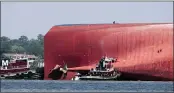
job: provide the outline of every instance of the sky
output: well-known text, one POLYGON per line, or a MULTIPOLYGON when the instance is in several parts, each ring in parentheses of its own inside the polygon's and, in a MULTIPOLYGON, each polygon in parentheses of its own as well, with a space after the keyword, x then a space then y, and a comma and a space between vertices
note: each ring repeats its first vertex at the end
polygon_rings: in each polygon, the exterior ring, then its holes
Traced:
POLYGON ((106 23, 113 23, 111 22, 115 21, 118 23, 173 23, 173 3, 171 2, 1 2, 1 36, 6 36, 12 39, 16 39, 23 35, 27 36, 29 39, 33 38, 37 38, 37 34, 41 34, 45 35, 54 25, 69 24, 85 24, 106 23))

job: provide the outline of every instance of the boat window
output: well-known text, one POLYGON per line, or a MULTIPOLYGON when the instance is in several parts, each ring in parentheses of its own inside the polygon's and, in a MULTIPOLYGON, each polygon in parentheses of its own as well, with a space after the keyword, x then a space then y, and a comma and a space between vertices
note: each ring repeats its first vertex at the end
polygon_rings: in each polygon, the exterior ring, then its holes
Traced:
POLYGON ((16 62, 27 62, 27 60, 25 59, 23 60, 16 60, 16 62))

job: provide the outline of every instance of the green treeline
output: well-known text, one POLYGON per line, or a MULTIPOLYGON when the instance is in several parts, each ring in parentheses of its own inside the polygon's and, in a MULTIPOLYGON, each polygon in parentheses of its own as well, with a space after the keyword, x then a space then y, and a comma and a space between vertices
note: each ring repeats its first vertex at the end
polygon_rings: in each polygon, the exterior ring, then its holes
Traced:
POLYGON ((30 39, 29 41, 28 37, 23 35, 21 36, 17 39, 11 39, 5 36, 1 36, 1 53, 20 53, 33 54, 42 58, 43 58, 44 52, 44 36, 41 34, 40 33, 37 37, 37 39, 30 39))

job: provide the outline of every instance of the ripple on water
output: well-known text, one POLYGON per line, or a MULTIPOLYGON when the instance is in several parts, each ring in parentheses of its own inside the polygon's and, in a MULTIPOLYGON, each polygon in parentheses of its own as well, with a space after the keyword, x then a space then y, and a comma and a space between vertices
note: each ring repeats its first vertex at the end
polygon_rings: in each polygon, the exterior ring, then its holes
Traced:
POLYGON ((173 90, 173 82, 160 82, 146 81, 148 82, 140 81, 66 81, 48 80, 2 80, 1 83, 1 91, 4 92, 81 92, 79 91, 88 92, 113 92, 111 91, 118 92, 172 92, 173 90))

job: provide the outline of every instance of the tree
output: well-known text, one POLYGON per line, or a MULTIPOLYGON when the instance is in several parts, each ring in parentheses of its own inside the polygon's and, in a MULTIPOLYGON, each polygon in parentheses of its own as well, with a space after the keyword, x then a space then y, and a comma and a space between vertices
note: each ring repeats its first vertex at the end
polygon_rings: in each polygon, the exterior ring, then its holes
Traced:
POLYGON ((37 37, 38 42, 39 40, 40 46, 40 55, 43 59, 44 53, 44 36, 41 34, 40 33, 37 37))
POLYGON ((44 36, 41 34, 40 33, 37 37, 37 39, 33 39, 29 40, 27 36, 21 35, 23 36, 19 36, 21 37, 17 39, 11 39, 5 36, 2 36, 1 39, 1 53, 11 53, 9 52, 16 53, 22 53, 26 52, 28 54, 33 54, 37 56, 43 57, 44 53, 44 36))
POLYGON ((20 46, 21 45, 18 39, 13 39, 11 40, 10 41, 11 45, 16 45, 20 46))
POLYGON ((39 41, 43 41, 44 37, 42 34, 39 34, 37 37, 37 38, 39 41))
POLYGON ((23 42, 27 42, 28 41, 28 37, 23 35, 21 36, 20 36, 19 40, 23 42))
POLYGON ((23 35, 22 36, 21 35, 19 39, 18 39, 21 45, 22 46, 26 45, 28 42, 28 37, 23 35))
POLYGON ((3 53, 10 52, 11 46, 10 42, 10 38, 6 37, 7 36, 2 36, 1 39, 1 53, 3 53))
POLYGON ((13 45, 11 48, 11 52, 16 53, 24 53, 25 51, 25 49, 21 46, 13 45))
POLYGON ((30 51, 30 53, 38 56, 40 55, 42 51, 41 47, 42 47, 38 40, 32 39, 29 41, 29 46, 30 46, 28 51, 30 51))
POLYGON ((42 46, 44 42, 44 36, 41 34, 40 33, 37 37, 37 39, 42 46))
POLYGON ((19 46, 20 46, 24 48, 26 53, 29 53, 28 49, 29 47, 28 43, 29 45, 29 40, 27 36, 21 35, 23 36, 20 36, 19 40, 18 38, 19 46))
POLYGON ((1 39, 1 41, 10 41, 10 38, 6 37, 7 36, 2 36, 1 39))

